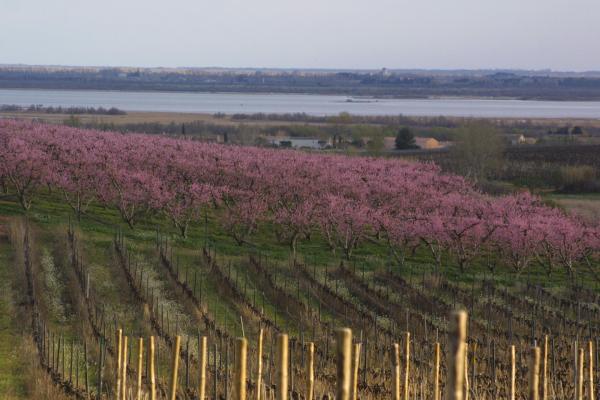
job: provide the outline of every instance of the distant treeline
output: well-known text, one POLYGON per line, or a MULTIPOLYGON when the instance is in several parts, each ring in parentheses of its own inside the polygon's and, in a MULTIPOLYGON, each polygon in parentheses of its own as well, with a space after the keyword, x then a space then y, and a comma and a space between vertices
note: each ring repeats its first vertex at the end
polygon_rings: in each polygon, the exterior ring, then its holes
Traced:
POLYGON ((241 137, 247 133, 259 133, 256 129, 251 129, 245 126, 241 127, 225 125, 213 124, 202 121, 195 121, 183 123, 177 123, 173 122, 169 123, 151 122, 129 123, 116 123, 97 121, 84 121, 70 119, 64 122, 68 125, 93 129, 97 129, 107 131, 112 131, 128 133, 165 134, 175 136, 186 136, 191 138, 198 137, 209 137, 213 138, 219 135, 221 138, 234 137, 241 137))
POLYGON ((297 73, 293 72, 265 73, 258 71, 248 71, 243 73, 195 71, 154 71, 141 69, 136 71, 114 68, 95 70, 67 70, 22 69, 14 68, 0 68, 0 88, 76 89, 158 91, 239 92, 339 94, 340 95, 407 98, 426 98, 432 96, 504 97, 525 99, 566 100, 600 100, 600 78, 594 76, 586 77, 541 75, 524 72, 507 73, 503 72, 476 74, 466 72, 462 74, 435 74, 425 71, 419 73, 403 72, 365 72, 297 73))
POLYGON ((51 106, 35 105, 25 106, 5 104, 6 105, 0 105, 0 112, 34 112, 52 114, 83 114, 106 115, 125 115, 127 112, 114 107, 109 108, 99 107, 63 107, 59 106, 55 107, 51 106))
MULTIPOLYGON (((319 123, 348 124, 366 124, 424 126, 433 126, 450 128, 454 128, 460 124, 459 118, 447 118, 442 116, 436 117, 412 117, 401 115, 385 115, 375 116, 357 115, 344 112, 334 116, 317 116, 304 113, 282 113, 284 114, 266 113, 242 114, 238 113, 231 116, 232 119, 242 121, 246 120, 257 121, 283 121, 296 122, 319 123)), ((215 118, 225 116, 222 114, 214 114, 215 118)))
MULTIPOLYGON (((335 124, 320 125, 288 124, 259 126, 252 124, 229 125, 209 123, 204 121, 195 121, 183 123, 161 123, 157 122, 139 123, 121 123, 117 124, 97 121, 81 121, 77 119, 70 119, 64 122, 73 126, 127 133, 137 132, 151 134, 165 134, 203 140, 216 140, 231 143, 257 145, 262 145, 261 137, 282 134, 294 137, 315 137, 321 139, 343 138, 348 143, 354 142, 359 143, 361 138, 371 137, 395 136, 397 127, 390 125, 378 125, 356 124, 349 125, 335 124)), ((440 132, 441 139, 445 138, 444 134, 440 132)))
MULTIPOLYGON (((344 112, 334 116, 317 116, 304 113, 295 113, 273 114, 269 113, 237 114, 231 115, 231 119, 237 121, 264 121, 303 122, 309 124, 321 124, 348 125, 352 124, 367 125, 378 125, 390 127, 411 127, 417 136, 425 136, 434 137, 439 140, 452 140, 451 132, 475 118, 459 117, 448 117, 440 116, 434 117, 424 116, 420 117, 399 115, 375 116, 355 115, 344 112)), ((524 134, 528 136, 540 137, 547 135, 558 135, 581 134, 585 131, 589 135, 600 135, 600 128, 593 126, 588 126, 583 129, 578 126, 556 126, 555 122, 543 123, 537 122, 527 119, 492 119, 486 118, 481 120, 490 122, 497 126, 504 134, 524 134)), ((213 117, 224 118, 226 114, 216 113, 213 117)))

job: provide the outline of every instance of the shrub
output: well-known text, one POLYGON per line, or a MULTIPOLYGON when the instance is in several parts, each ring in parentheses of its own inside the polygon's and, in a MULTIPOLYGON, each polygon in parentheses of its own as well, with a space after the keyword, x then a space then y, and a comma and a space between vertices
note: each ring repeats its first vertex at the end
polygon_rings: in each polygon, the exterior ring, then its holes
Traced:
POLYGON ((487 194, 496 196, 507 195, 515 193, 516 189, 511 183, 498 181, 485 180, 483 181, 479 181, 476 185, 478 189, 487 194))
POLYGON ((503 139, 496 127, 488 123, 476 121, 468 123, 461 127, 456 133, 456 139, 454 145, 450 148, 451 162, 451 167, 454 171, 475 181, 494 178, 501 169, 504 159, 505 144, 503 139))
POLYGON ((417 148, 415 141, 414 135, 410 129, 405 127, 400 129, 397 134, 395 141, 395 146, 397 150, 413 149, 417 148))
POLYGON ((563 166, 560 170, 560 190, 564 192, 589 192, 600 191, 600 183, 597 179, 597 172, 595 168, 591 166, 563 166))

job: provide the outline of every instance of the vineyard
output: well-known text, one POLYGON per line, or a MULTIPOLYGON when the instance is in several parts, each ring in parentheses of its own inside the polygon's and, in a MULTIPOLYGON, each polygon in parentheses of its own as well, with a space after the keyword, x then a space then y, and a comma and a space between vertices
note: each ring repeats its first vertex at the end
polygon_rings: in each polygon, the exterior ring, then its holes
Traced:
POLYGON ((462 177, 443 174, 434 164, 358 157, 316 155, 308 153, 219 145, 166 137, 112 133, 0 119, 0 398, 58 399, 230 399, 311 399, 464 399, 595 399, 600 376, 599 305, 600 227, 548 206, 529 193, 500 197, 484 196, 462 177), (467 330, 464 313, 454 314, 457 309, 469 310, 467 330))

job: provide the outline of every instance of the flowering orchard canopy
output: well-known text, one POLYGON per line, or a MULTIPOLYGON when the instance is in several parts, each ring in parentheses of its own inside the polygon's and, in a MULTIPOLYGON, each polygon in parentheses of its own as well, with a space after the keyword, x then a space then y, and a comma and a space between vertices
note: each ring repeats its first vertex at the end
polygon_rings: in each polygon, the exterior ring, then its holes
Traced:
POLYGON ((241 245, 262 223, 269 223, 275 235, 295 252, 298 241, 305 240, 318 231, 330 247, 348 257, 366 239, 384 242, 399 260, 419 248, 427 249, 439 265, 443 254, 448 254, 463 269, 477 258, 493 259, 520 271, 532 263, 540 263, 547 267, 562 266, 570 271, 581 263, 590 267, 597 258, 600 247, 600 230, 560 210, 544 206, 538 198, 526 193, 497 198, 483 195, 462 177, 444 174, 434 164, 385 159, 309 154, 303 152, 222 145, 143 134, 123 134, 7 120, 0 122, 0 185, 14 193, 23 208, 29 209, 39 187, 49 187, 59 190, 78 216, 85 213, 90 203, 97 202, 115 207, 132 228, 140 217, 153 213, 166 215, 185 237, 189 223, 201 220, 207 211, 217 216, 228 233, 241 245))

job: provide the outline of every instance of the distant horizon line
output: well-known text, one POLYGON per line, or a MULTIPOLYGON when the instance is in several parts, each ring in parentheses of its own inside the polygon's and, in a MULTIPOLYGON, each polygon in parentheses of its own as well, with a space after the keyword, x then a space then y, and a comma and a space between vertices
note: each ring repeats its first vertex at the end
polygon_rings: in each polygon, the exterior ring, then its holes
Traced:
POLYGON ((249 66, 243 67, 211 66, 177 66, 173 67, 163 66, 144 66, 122 65, 88 65, 58 64, 38 64, 16 63, 0 63, 0 68, 43 68, 66 69, 99 69, 147 70, 196 71, 208 71, 212 70, 233 71, 274 71, 297 72, 380 72, 384 71, 393 72, 467 73, 511 72, 516 73, 557 74, 574 74, 578 75, 593 74, 600 74, 600 69, 596 70, 575 70, 544 68, 468 68, 413 68, 391 67, 370 68, 334 67, 253 67, 249 66))

